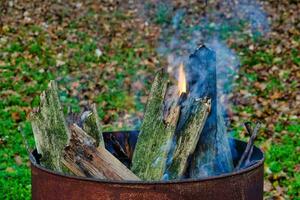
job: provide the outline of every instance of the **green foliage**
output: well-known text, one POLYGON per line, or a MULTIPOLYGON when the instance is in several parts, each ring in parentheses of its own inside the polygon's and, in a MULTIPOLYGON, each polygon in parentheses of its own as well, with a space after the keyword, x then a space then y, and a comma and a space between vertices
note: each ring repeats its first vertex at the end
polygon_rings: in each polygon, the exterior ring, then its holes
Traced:
POLYGON ((6 49, 7 52, 11 53, 18 52, 22 52, 23 50, 23 49, 22 45, 18 42, 14 42, 10 44, 6 49))
MULTIPOLYGON (((295 197, 299 195, 300 188, 299 179, 300 173, 295 170, 295 166, 300 163, 299 150, 294 151, 300 146, 300 133, 299 124, 295 125, 290 125, 286 128, 289 130, 289 134, 282 137, 282 142, 279 144, 275 144, 271 145, 270 149, 266 154, 266 164, 274 174, 274 176, 281 173, 286 173, 289 177, 282 178, 279 184, 280 184, 288 188, 288 194, 295 197)), ((278 126, 277 129, 278 131, 278 126)))
POLYGON ((280 80, 276 77, 270 77, 270 78, 266 85, 266 92, 269 92, 276 89, 283 90, 284 90, 284 85, 283 85, 281 80, 280 80))
POLYGON ((32 54, 41 55, 42 54, 42 50, 41 46, 37 43, 32 43, 34 44, 31 44, 29 48, 29 52, 32 54))
POLYGON ((171 19, 171 10, 170 6, 166 3, 159 3, 157 6, 155 16, 155 20, 154 18, 155 23, 160 24, 165 24, 170 23, 171 19))
POLYGON ((273 64, 274 60, 274 55, 265 51, 256 51, 250 56, 252 57, 244 56, 242 62, 246 65, 253 66, 257 64, 261 64, 264 63, 269 65, 273 64))
POLYGON ((300 56, 300 51, 296 49, 292 49, 291 56, 292 61, 297 65, 300 67, 300 57, 299 54, 300 56))

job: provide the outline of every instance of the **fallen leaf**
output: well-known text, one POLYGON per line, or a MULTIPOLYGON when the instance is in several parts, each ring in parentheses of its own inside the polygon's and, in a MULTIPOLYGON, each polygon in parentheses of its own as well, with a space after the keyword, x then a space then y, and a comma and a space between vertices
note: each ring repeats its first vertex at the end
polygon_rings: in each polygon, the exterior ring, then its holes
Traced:
POLYGON ((21 118, 20 113, 18 112, 12 112, 11 115, 12 119, 13 119, 17 122, 19 122, 21 118))
POLYGON ((264 180, 264 192, 271 192, 273 189, 273 187, 270 181, 268 180, 264 180))
POLYGON ((269 97, 274 100, 277 99, 281 98, 282 97, 282 93, 277 91, 278 92, 275 92, 269 97))
POLYGON ((11 173, 13 173, 15 170, 11 167, 7 167, 6 170, 6 172, 11 173))
POLYGON ((19 155, 15 155, 14 158, 15 161, 18 166, 22 165, 23 164, 22 159, 19 155))

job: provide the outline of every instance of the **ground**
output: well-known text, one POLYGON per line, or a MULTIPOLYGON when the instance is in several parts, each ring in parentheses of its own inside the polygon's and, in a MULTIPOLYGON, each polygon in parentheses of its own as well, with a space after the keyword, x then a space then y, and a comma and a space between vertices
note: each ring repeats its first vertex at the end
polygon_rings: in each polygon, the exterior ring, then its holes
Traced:
MULTIPOLYGON (((159 10, 149 19, 150 23, 144 23, 148 13, 143 13, 138 6, 117 1, 107 1, 97 2, 89 0, 83 3, 69 0, 63 2, 57 1, 4 1, 0 1, 0 199, 30 199, 31 185, 28 155, 18 128, 22 131, 29 142, 30 149, 34 147, 33 136, 28 116, 32 108, 38 105, 40 92, 44 90, 51 79, 57 79, 59 83, 61 100, 66 107, 70 106, 75 110, 89 102, 97 102, 98 112, 105 130, 133 129, 139 126, 150 85, 155 71, 163 66, 156 50, 156 43, 164 26, 168 21, 165 10, 159 10)), ((242 126, 242 122, 249 120, 254 121, 259 120, 264 124, 256 144, 262 148, 266 155, 265 170, 265 199, 299 199, 300 183, 300 162, 299 158, 300 148, 300 92, 300 26, 299 22, 300 10, 300 3, 295 0, 280 2, 269 0, 262 3, 271 23, 270 30, 267 36, 258 38, 252 37, 226 38, 226 43, 240 55, 241 65, 231 99, 233 103, 231 123, 229 129, 235 137, 245 140, 249 138, 242 126)), ((192 14, 204 9, 203 3, 198 6, 190 6, 192 14)), ((174 6, 188 6, 179 4, 174 6)), ((197 5, 194 1, 190 3, 197 5)))

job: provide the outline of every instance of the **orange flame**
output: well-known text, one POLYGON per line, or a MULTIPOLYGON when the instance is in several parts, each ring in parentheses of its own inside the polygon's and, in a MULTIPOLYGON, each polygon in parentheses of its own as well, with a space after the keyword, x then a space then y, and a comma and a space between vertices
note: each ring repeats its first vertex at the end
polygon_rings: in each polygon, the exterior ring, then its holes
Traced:
POLYGON ((181 93, 186 93, 187 89, 186 82, 185 72, 184 69, 184 65, 181 63, 179 67, 178 83, 178 87, 179 95, 183 94, 181 93))

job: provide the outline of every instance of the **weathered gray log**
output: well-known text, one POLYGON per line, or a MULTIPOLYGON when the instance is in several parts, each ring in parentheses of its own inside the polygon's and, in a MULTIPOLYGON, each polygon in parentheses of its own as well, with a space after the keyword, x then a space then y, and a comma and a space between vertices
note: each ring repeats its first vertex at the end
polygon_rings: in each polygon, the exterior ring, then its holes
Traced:
POLYGON ((63 162, 66 167, 72 172, 76 175, 81 176, 93 177, 96 178, 114 180, 141 180, 116 158, 102 146, 96 147, 97 144, 95 139, 94 139, 86 133, 78 126, 75 124, 70 126, 70 128, 72 135, 69 145, 65 149, 63 156, 63 162))
POLYGON ((180 111, 178 104, 172 104, 170 108, 167 115, 164 115, 164 98, 167 90, 168 84, 168 77, 163 71, 159 71, 156 76, 153 83, 148 99, 143 122, 141 127, 139 137, 135 149, 132 162, 132 171, 139 176, 142 180, 161 180, 163 176, 165 170, 168 153, 169 153, 175 131, 178 118, 180 111))
POLYGON ((56 171, 63 172, 64 167, 61 161, 62 152, 64 148, 68 143, 70 138, 70 133, 67 126, 64 116, 61 104, 59 100, 58 91, 57 86, 55 81, 51 81, 47 89, 41 94, 40 99, 40 106, 32 112, 30 117, 36 145, 38 153, 39 153, 43 156, 40 161, 43 166, 56 171))
POLYGON ((179 131, 176 135, 176 146, 173 155, 171 155, 171 163, 165 173, 168 177, 168 179, 181 179, 186 171, 188 164, 188 160, 194 152, 203 128, 210 110, 210 99, 196 99, 192 98, 192 102, 188 101, 191 106, 190 108, 191 112, 188 118, 185 122, 183 126, 177 131, 179 131))
POLYGON ((231 152, 231 148, 227 132, 227 128, 225 124, 225 122, 223 114, 219 105, 217 107, 217 116, 218 124, 216 138, 216 144, 217 150, 216 154, 215 167, 215 174, 221 174, 231 172, 234 170, 233 161, 231 152))
POLYGON ((89 135, 93 137, 96 141, 97 146, 101 146, 104 147, 104 141, 102 133, 102 129, 100 124, 100 120, 98 115, 97 113, 96 104, 92 104, 90 109, 91 111, 83 122, 82 127, 83 130, 89 135))
POLYGON ((200 98, 207 97, 211 99, 211 110, 204 127, 201 135, 191 163, 190 176, 194 178, 216 175, 222 173, 229 172, 233 170, 232 156, 231 155, 229 142, 226 133, 226 128, 223 122, 222 116, 217 108, 216 70, 216 56, 213 51, 204 46, 200 46, 189 58, 189 62, 187 66, 188 82, 190 89, 190 94, 196 98, 200 98))

